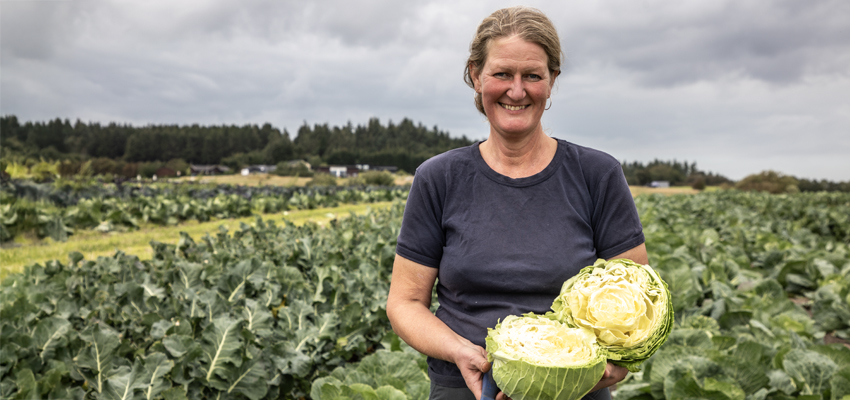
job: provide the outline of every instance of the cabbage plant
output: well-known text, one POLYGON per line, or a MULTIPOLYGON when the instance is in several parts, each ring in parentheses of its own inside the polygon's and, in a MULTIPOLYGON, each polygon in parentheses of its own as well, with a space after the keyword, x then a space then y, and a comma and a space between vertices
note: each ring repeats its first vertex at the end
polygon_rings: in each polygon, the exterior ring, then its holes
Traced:
POLYGON ((494 381, 503 392, 515 400, 535 399, 571 400, 580 398, 589 392, 601 378, 605 370, 606 360, 605 351, 596 342, 596 338, 592 331, 582 328, 574 328, 551 318, 551 314, 542 316, 530 313, 522 316, 508 316, 492 329, 488 329, 486 345, 492 367, 494 381))
POLYGON ((639 365, 653 354, 665 341, 673 327, 673 315, 672 300, 666 284, 649 265, 642 265, 626 259, 607 260, 599 259, 592 265, 584 268, 576 275, 563 284, 561 292, 554 302, 552 308, 557 319, 571 326, 585 328, 593 331, 599 344, 605 349, 609 360, 634 372, 639 371, 639 365))

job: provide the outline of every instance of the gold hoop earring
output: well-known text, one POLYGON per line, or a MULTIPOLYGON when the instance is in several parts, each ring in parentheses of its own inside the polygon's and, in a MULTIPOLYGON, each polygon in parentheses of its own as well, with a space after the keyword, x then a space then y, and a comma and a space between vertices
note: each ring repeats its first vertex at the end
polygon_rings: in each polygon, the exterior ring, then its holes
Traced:
POLYGON ((543 110, 548 110, 550 109, 552 105, 552 101, 551 98, 548 98, 549 102, 549 105, 543 110))

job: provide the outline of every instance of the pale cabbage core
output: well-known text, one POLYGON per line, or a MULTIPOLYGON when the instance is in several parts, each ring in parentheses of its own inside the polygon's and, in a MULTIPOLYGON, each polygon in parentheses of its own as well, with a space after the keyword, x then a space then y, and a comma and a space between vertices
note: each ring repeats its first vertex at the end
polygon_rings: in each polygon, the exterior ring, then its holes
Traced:
POLYGON ((595 334, 587 329, 573 328, 559 322, 544 318, 535 318, 508 316, 501 323, 499 328, 491 332, 491 336, 499 345, 499 354, 494 354, 495 358, 519 359, 538 366, 549 367, 563 367, 584 365, 596 358, 595 334))
POLYGON ((654 272, 645 268, 631 268, 614 262, 605 268, 596 268, 589 274, 585 275, 574 281, 573 286, 564 299, 569 308, 573 320, 576 325, 592 329, 598 337, 599 343, 608 346, 620 346, 628 348, 638 346, 651 337, 666 315, 667 291, 659 285, 660 280, 654 272), (650 274, 655 276, 654 282, 650 274))

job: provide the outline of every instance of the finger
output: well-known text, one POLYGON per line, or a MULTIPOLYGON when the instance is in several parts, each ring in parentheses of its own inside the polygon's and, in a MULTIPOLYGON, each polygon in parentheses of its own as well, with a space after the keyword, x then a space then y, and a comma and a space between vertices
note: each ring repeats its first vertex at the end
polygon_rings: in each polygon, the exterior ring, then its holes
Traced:
POLYGON ((487 373, 491 368, 491 363, 489 362, 485 359, 478 365, 479 370, 483 373, 487 373))
POLYGON ((510 400, 512 399, 505 394, 505 393, 500 391, 495 398, 495 400, 510 400))

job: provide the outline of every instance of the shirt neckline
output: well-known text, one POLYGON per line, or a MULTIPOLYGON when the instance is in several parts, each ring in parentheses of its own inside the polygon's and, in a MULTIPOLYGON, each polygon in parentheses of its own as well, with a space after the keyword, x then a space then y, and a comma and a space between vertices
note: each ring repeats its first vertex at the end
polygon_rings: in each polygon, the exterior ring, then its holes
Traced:
POLYGON ((541 171, 531 176, 520 178, 511 178, 497 172, 490 167, 483 158, 480 151, 479 146, 484 140, 479 141, 472 146, 471 149, 474 161, 478 169, 487 177, 497 183, 502 185, 516 187, 525 187, 535 185, 544 181, 551 177, 557 169, 557 165, 561 165, 566 152, 565 147, 567 143, 562 140, 555 138, 557 142, 557 147, 555 155, 548 165, 541 171))

